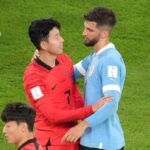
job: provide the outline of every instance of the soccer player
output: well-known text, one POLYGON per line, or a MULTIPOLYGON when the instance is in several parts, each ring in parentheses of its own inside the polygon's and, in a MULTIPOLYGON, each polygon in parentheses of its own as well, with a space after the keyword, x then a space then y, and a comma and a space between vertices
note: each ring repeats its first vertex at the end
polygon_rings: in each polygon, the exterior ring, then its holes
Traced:
POLYGON ((73 79, 73 65, 70 59, 67 55, 63 54, 63 43, 64 41, 60 34, 60 23, 53 19, 40 19, 32 22, 29 28, 29 35, 32 42, 39 51, 39 57, 37 57, 30 63, 26 69, 24 76, 24 82, 25 90, 27 94, 29 101, 32 107, 36 110, 35 129, 35 136, 41 145, 45 147, 46 150, 78 150, 79 146, 78 142, 71 144, 61 142, 63 135, 72 127, 77 124, 77 120, 83 119, 87 117, 100 108, 104 104, 108 102, 112 97, 106 97, 92 105, 87 106, 83 108, 83 100, 81 96, 73 79))
POLYGON ((18 150, 44 150, 37 142, 35 138, 33 136, 33 132, 32 134, 34 122, 35 116, 35 110, 25 104, 21 103, 10 103, 12 104, 7 104, 3 111, 2 110, 1 119, 4 123, 3 132, 8 142, 8 143, 16 145, 18 150))
POLYGON ((77 78, 81 76, 85 77, 85 85, 84 89, 85 95, 85 106, 90 105, 96 102, 96 101, 104 96, 109 94, 113 96, 113 100, 105 105, 95 113, 87 118, 79 124, 68 131, 63 138, 63 141, 74 142, 81 136, 80 146, 80 150, 98 150, 102 149, 107 150, 123 150, 125 144, 123 131, 120 123, 119 118, 117 113, 126 75, 126 71, 124 62, 120 54, 113 43, 110 42, 109 37, 116 22, 116 18, 114 12, 110 9, 101 7, 97 7, 88 12, 84 17, 84 29, 83 33, 84 39, 84 43, 85 45, 93 48, 93 52, 88 56, 77 64, 75 66, 75 77, 77 78))

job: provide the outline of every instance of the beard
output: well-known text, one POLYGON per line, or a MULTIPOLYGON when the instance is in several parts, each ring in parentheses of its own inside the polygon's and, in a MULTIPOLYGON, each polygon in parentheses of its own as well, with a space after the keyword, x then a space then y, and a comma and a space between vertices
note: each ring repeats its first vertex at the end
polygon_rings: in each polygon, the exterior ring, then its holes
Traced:
POLYGON ((84 40, 84 42, 83 42, 85 46, 92 47, 98 42, 98 39, 96 38, 88 41, 84 40))

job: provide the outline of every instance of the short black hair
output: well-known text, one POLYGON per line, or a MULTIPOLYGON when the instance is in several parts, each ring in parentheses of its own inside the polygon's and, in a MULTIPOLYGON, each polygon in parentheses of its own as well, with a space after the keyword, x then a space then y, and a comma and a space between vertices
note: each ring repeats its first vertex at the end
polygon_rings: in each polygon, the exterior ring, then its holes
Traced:
POLYGON ((47 18, 49 19, 41 19, 32 21, 30 27, 29 25, 29 29, 28 33, 31 40, 31 41, 38 50, 40 49, 40 42, 43 40, 47 40, 48 35, 50 30, 51 30, 55 27, 59 29, 60 31, 61 27, 61 26, 59 22, 51 18, 47 18))
POLYGON ((33 131, 33 129, 35 117, 36 114, 34 109, 23 103, 17 102, 18 103, 13 103, 7 104, 1 114, 1 119, 3 122, 16 121, 18 124, 22 122, 28 123, 27 124, 29 131, 33 131))
POLYGON ((111 9, 103 7, 97 7, 93 9, 86 14, 84 15, 84 19, 88 21, 92 21, 96 22, 98 26, 107 25, 111 27, 113 27, 116 23, 116 17, 114 13, 111 9))

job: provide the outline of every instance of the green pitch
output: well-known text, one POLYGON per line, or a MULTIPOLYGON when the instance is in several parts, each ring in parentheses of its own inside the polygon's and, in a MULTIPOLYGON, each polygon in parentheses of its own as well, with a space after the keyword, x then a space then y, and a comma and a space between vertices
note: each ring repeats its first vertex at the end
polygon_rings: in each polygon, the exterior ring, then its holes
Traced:
MULTIPOLYGON (((23 88, 23 82, 22 78, 25 67, 30 61, 34 51, 34 48, 29 40, 27 32, 28 32, 28 26, 32 20, 45 17, 52 17, 60 21, 62 25, 62 35, 65 39, 64 52, 70 55, 75 63, 77 62, 91 52, 91 50, 86 48, 82 43, 82 38, 81 34, 83 29, 83 20, 82 18, 83 14, 93 7, 98 6, 104 6, 112 8, 117 13, 118 22, 111 37, 111 40, 121 52, 126 63, 127 71, 127 78, 125 84, 125 86, 119 108, 119 113, 125 135, 126 143, 126 150, 146 150, 150 149, 150 75, 150 10, 150 0, 81 0, 41 0, 43 1, 35 0, 0 0, 0 111, 9 102, 21 101, 27 103, 26 97, 23 88)), ((2 134, 2 123, 0 120, 0 150, 15 150, 15 147, 8 145, 2 134)), ((80 88, 83 92, 83 80, 79 79, 79 84, 80 88)))

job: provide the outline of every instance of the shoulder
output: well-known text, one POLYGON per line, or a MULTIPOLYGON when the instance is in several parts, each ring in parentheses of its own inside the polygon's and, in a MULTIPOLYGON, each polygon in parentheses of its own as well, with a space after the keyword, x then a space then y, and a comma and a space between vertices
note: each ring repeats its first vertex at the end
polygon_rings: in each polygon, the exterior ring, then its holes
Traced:
POLYGON ((34 82, 43 81, 45 79, 45 75, 44 71, 34 64, 34 62, 33 62, 27 66, 25 70, 23 80, 24 80, 24 84, 29 84, 34 82))
POLYGON ((57 59, 59 62, 60 63, 68 67, 73 67, 73 63, 71 59, 68 55, 64 54, 62 54, 58 56, 57 59))
POLYGON ((117 64, 121 62, 122 58, 122 57, 118 50, 114 48, 111 49, 104 53, 103 58, 103 63, 116 63, 117 64))
POLYGON ((57 59, 59 60, 57 61, 66 62, 67 61, 72 62, 71 58, 67 55, 65 54, 61 54, 59 55, 58 55, 57 59))

